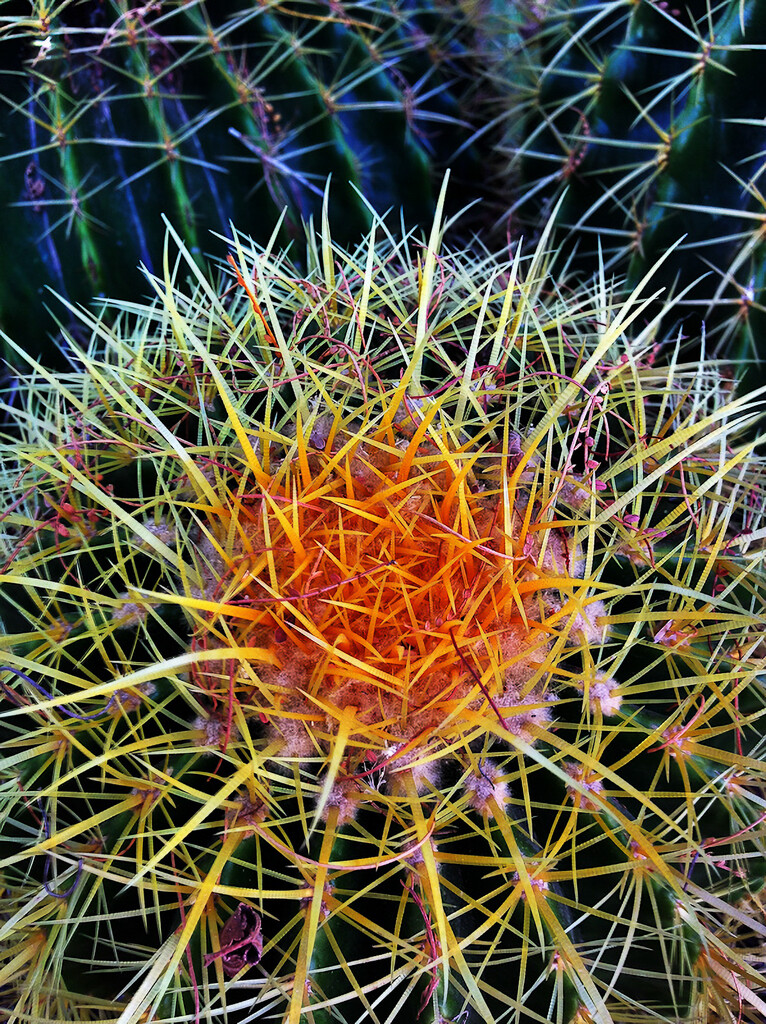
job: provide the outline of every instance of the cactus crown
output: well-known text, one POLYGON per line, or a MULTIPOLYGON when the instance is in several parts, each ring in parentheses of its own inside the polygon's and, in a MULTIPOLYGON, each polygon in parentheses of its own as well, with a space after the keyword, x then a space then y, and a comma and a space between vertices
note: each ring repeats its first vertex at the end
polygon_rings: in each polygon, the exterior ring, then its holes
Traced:
POLYGON ((110 321, 87 319, 93 338, 74 371, 56 378, 32 362, 32 387, 15 401, 20 434, 4 447, 4 730, 15 746, 4 762, 4 866, 16 1013, 37 1019, 164 1019, 403 1020, 621 1020, 638 1006, 666 1020, 697 1014, 705 1001, 758 1000, 746 952, 726 945, 727 913, 760 935, 755 909, 763 859, 762 662, 762 463, 749 434, 760 417, 757 396, 735 397, 714 366, 657 363, 656 321, 643 319, 652 288, 615 307, 602 279, 576 295, 557 293, 543 237, 530 259, 448 252, 439 219, 427 241, 393 239, 379 220, 366 243, 348 253, 333 243, 326 217, 307 241, 305 270, 236 234, 222 281, 207 281, 171 231, 154 304, 121 303, 110 321))

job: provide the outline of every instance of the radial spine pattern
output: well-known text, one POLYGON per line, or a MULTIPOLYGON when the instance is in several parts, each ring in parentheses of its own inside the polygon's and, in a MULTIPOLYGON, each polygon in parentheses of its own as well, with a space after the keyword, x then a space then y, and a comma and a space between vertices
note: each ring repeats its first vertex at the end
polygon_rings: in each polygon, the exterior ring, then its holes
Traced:
POLYGON ((445 248, 439 219, 428 238, 392 239, 379 219, 366 243, 348 253, 332 241, 327 215, 296 261, 234 235, 219 279, 208 280, 171 230, 155 303, 118 303, 105 320, 84 317, 92 337, 72 372, 56 376, 30 359, 27 387, 9 389, 4 405, 15 421, 3 444, 0 590, 2 718, 0 829, 5 1000, 20 1021, 282 1021, 288 1024, 535 1022, 712 1021, 764 1010, 758 964, 765 864, 763 464, 758 448, 759 396, 738 397, 716 366, 681 363, 675 341, 659 335, 651 281, 618 306, 601 278, 579 293, 558 292, 544 236, 533 255, 468 255, 445 248))

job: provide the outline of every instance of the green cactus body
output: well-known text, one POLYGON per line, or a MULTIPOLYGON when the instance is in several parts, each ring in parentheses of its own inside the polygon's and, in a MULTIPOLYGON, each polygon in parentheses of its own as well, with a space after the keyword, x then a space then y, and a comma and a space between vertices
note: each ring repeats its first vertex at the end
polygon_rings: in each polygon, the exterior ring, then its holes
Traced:
POLYGON ((190 252, 170 259, 153 304, 119 303, 103 321, 81 314, 91 337, 78 368, 57 376, 30 361, 33 382, 2 455, 2 828, 4 1005, 21 1020, 196 1020, 312 1022, 564 1022, 709 1019, 707 1006, 764 1009, 750 942, 764 933, 758 908, 764 861, 764 698, 763 461, 747 438, 761 416, 756 397, 738 398, 712 367, 652 364, 656 329, 639 294, 618 305, 603 280, 564 298, 553 285, 544 240, 530 258, 467 257, 442 245, 438 223, 425 245, 412 234, 397 242, 382 229, 351 253, 333 243, 326 223, 296 264, 237 235, 220 278, 201 275, 190 252))
POLYGON ((766 136, 760 90, 754 87, 766 57, 766 5, 760 0, 674 5, 649 2, 572 3, 564 0, 520 10, 501 59, 502 74, 509 67, 506 145, 510 161, 503 184, 512 209, 511 222, 519 231, 535 223, 566 189, 558 220, 579 252, 574 264, 589 275, 598 264, 597 240, 608 268, 627 277, 632 288, 666 251, 684 238, 656 279, 681 297, 676 309, 687 317, 687 327, 697 333, 701 316, 717 352, 739 362, 741 376, 747 360, 760 359, 765 345, 764 298, 766 283, 763 197, 759 179, 766 136))
POLYGON ((163 214, 175 224, 198 263, 218 245, 211 232, 228 232, 231 218, 265 244, 286 207, 280 241, 302 234, 301 222, 318 213, 327 176, 334 178, 333 206, 339 233, 348 242, 359 240, 371 224, 368 203, 410 223, 431 223, 435 190, 449 161, 465 180, 480 181, 475 153, 451 160, 451 155, 469 137, 470 96, 477 84, 467 65, 466 28, 455 7, 427 2, 378 5, 297 0, 295 4, 168 3, 139 6, 111 1, 105 4, 62 3, 39 20, 9 15, 2 27, 0 91, 0 199, 5 237, 11 240, 0 281, 0 327, 38 354, 46 345, 35 317, 48 285, 74 303, 88 303, 95 295, 132 296, 141 286, 138 260, 155 273, 162 269, 163 214))

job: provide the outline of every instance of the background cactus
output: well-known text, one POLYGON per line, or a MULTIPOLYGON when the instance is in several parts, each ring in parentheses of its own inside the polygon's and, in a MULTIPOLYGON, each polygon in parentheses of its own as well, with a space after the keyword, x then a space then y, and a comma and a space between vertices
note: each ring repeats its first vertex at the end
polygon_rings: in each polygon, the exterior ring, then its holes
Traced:
MULTIPOLYGON (((661 281, 681 296, 674 309, 691 337, 698 337, 700 320, 706 322, 709 352, 734 360, 741 376, 747 359, 760 361, 766 342, 766 249, 762 169, 766 134, 761 93, 755 86, 766 58, 766 5, 760 0, 693 1, 679 5, 638 0, 580 3, 573 0, 481 6, 487 45, 496 44, 499 84, 506 89, 506 104, 499 118, 506 125, 505 160, 500 181, 512 231, 530 233, 566 191, 559 215, 561 246, 578 251, 573 265, 588 277, 598 265, 600 244, 608 271, 627 277, 631 288, 681 236, 686 236, 661 271, 661 281)), ((752 371, 751 384, 763 378, 761 371, 752 371)))
POLYGON ((716 1008, 764 1014, 749 938, 765 934, 758 903, 764 865, 763 463, 746 437, 761 417, 756 397, 738 398, 713 366, 652 364, 656 322, 643 324, 652 286, 617 306, 602 279, 576 295, 559 295, 548 268, 545 235, 531 258, 466 257, 442 245, 438 221, 427 242, 378 233, 349 253, 332 241, 326 218, 320 236, 309 235, 301 267, 237 235, 220 281, 202 276, 189 252, 169 256, 153 305, 118 304, 104 322, 81 315, 91 337, 77 369, 56 377, 27 357, 33 385, 3 456, 3 802, 2 847, 6 1003, 20 1019, 62 1020, 505 1021, 715 1020, 716 1008))
POLYGON ((94 295, 134 298, 143 286, 138 261, 157 272, 162 265, 163 213, 172 220, 195 259, 223 248, 210 232, 228 232, 230 219, 265 244, 286 207, 279 243, 302 234, 301 221, 318 212, 327 177, 333 174, 333 206, 339 239, 357 242, 371 223, 367 203, 411 224, 431 222, 437 188, 448 162, 478 196, 483 178, 470 147, 456 160, 450 157, 470 136, 471 96, 477 87, 477 67, 467 62, 470 34, 456 4, 429 0, 383 4, 298 0, 294 3, 166 2, 133 6, 124 0, 82 4, 66 1, 52 6, 3 4, 0 25, 0 205, 6 237, 13 239, 0 274, 0 327, 38 354, 46 344, 38 313, 48 285, 74 303, 91 301, 94 295))

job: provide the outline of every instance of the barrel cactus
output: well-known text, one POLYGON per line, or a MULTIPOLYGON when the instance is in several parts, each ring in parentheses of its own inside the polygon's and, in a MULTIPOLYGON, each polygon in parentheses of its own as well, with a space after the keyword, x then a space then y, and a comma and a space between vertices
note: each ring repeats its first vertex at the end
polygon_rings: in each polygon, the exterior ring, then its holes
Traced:
MULTIPOLYGON (((766 343, 766 242, 762 173, 766 131, 759 82, 766 55, 766 5, 760 0, 696 0, 681 4, 636 0, 580 3, 575 0, 554 0, 546 4, 484 5, 481 9, 491 29, 506 99, 500 118, 506 125, 501 185, 512 228, 528 233, 564 192, 559 224, 578 249, 581 270, 590 275, 601 257, 613 273, 627 275, 631 288, 672 244, 684 239, 662 271, 662 281, 675 289, 686 330, 698 338, 700 320, 707 326, 708 351, 739 361, 760 360, 766 343)), ((751 381, 762 379, 762 372, 752 372, 751 381)))
POLYGON ((365 244, 347 251, 332 240, 327 217, 294 262, 235 233, 220 278, 204 276, 172 230, 153 303, 119 303, 105 320, 81 313, 90 338, 72 372, 55 376, 29 357, 24 402, 3 452, 2 828, 4 1003, 17 1020, 388 1022, 718 1020, 765 1011, 750 941, 764 942, 759 903, 765 863, 763 464, 750 437, 761 413, 755 395, 739 397, 714 366, 655 364, 650 280, 619 306, 602 278, 577 294, 558 292, 544 236, 530 257, 469 256, 444 244, 438 218, 428 238, 390 236, 378 221, 365 244))
POLYGON ((265 243, 286 209, 279 240, 302 235, 301 221, 319 212, 327 176, 332 175, 338 237, 356 243, 370 225, 368 202, 411 224, 430 224, 439 185, 447 163, 476 185, 481 179, 469 146, 454 162, 450 155, 467 140, 477 74, 469 62, 470 34, 457 4, 417 0, 380 4, 310 0, 243 4, 197 0, 132 5, 125 0, 86 4, 65 0, 13 14, 13 4, 0 18, 0 200, 5 236, 11 239, 0 277, 0 326, 36 354, 45 347, 45 331, 31 318, 50 286, 74 303, 91 301, 93 296, 134 297, 141 287, 139 260, 156 272, 161 266, 164 214, 171 219, 200 264, 206 253, 225 251, 211 232, 228 232, 230 219, 265 243))

